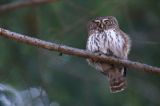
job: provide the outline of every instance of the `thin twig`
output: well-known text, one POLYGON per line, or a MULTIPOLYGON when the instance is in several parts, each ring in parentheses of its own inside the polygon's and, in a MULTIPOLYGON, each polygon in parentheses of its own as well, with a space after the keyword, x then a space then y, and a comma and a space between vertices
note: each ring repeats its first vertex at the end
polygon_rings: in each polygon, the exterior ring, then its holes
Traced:
POLYGON ((136 69, 140 71, 144 71, 149 72, 156 73, 160 74, 160 68, 156 67, 155 67, 141 63, 137 62, 135 62, 128 60, 117 59, 117 58, 105 56, 98 56, 90 52, 80 49, 74 48, 67 46, 59 44, 49 42, 35 38, 27 36, 13 32, 10 31, 5 29, 0 28, 0 36, 5 37, 9 39, 15 40, 22 43, 28 44, 32 46, 35 46, 39 48, 48 49, 46 50, 56 51, 66 54, 80 57, 87 58, 95 59, 100 61, 104 61, 109 63, 121 65, 126 67, 136 69))
POLYGON ((25 1, 21 2, 23 1, 19 2, 14 2, 9 4, 5 4, 0 6, 0 13, 5 13, 3 12, 11 11, 12 9, 12 11, 17 9, 31 6, 35 6, 49 3, 59 1, 57 0, 27 0, 29 1, 25 1))

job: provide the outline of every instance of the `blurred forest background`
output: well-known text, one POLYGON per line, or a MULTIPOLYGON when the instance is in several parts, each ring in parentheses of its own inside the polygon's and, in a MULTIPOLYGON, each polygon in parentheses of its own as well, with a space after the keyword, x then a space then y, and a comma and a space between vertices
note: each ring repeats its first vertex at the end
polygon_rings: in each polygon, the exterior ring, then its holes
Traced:
MULTIPOLYGON (((55 101, 61 106, 156 106, 160 105, 160 76, 155 74, 148 73, 130 69, 127 71, 128 87, 124 92, 113 94, 109 93, 108 83, 106 77, 88 65, 85 59, 72 56, 64 55, 60 56, 58 52, 52 52, 16 42, 0 37, 0 83, 6 83, 20 90, 26 89, 30 87, 42 87, 48 94, 50 101, 55 101)), ((120 24, 120 28, 130 36, 132 40, 132 48, 129 57, 129 59, 141 62, 155 66, 160 66, 160 4, 160 0, 58 0, 55 2, 37 6, 32 6, 8 11, 0 14, 0 27, 16 32, 49 41, 63 44, 77 48, 85 49, 87 34, 87 22, 92 19, 99 16, 107 16, 111 15, 116 17, 120 24)), ((26 0, 0 0, 0 4, 2 5, 15 2, 22 2, 26 0)))

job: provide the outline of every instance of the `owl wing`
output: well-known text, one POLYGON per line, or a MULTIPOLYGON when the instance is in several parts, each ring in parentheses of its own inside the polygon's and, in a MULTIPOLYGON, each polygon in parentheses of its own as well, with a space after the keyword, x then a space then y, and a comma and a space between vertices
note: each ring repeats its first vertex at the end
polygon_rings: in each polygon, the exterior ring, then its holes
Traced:
POLYGON ((122 48, 123 51, 123 55, 124 53, 123 59, 127 59, 128 55, 130 51, 131 45, 131 41, 128 35, 120 29, 116 29, 117 34, 121 36, 122 36, 122 38, 124 39, 123 50, 122 48))
MULTIPOLYGON (((101 42, 105 42, 104 45, 105 43, 104 47, 108 54, 112 54, 111 57, 112 55, 118 58, 125 59, 127 59, 129 51, 130 51, 131 42, 127 34, 122 31, 121 29, 117 28, 116 29, 112 29, 104 31, 105 35, 107 36, 105 40, 104 38, 104 41, 101 42)), ((100 51, 104 52, 106 51, 102 50, 100 51)))

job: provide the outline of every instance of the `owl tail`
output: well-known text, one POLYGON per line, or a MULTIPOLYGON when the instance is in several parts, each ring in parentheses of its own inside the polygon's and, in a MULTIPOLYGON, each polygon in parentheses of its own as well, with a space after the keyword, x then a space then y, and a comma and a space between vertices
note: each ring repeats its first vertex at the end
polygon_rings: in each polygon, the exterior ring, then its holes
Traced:
POLYGON ((125 74, 124 70, 125 72, 124 68, 122 69, 121 67, 121 70, 116 68, 111 70, 108 72, 108 77, 109 81, 110 91, 113 93, 121 92, 122 91, 126 88, 127 82, 125 78, 125 77, 124 73, 125 74))

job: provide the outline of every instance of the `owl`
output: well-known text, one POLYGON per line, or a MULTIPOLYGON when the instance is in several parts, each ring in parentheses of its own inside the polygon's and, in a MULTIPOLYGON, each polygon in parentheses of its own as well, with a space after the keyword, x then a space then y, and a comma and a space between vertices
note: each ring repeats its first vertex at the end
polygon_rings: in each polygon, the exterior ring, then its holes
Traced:
MULTIPOLYGON (((118 22, 116 18, 112 16, 107 16, 105 17, 99 17, 95 19, 90 21, 88 24, 88 38, 86 46, 87 51, 93 52, 94 53, 98 55, 109 56, 110 56, 121 59, 127 59, 129 51, 130 51, 131 42, 130 39, 127 34, 122 31, 119 27, 118 22)), ((108 79, 110 91, 113 93, 119 92, 124 90, 126 87, 127 82, 125 76, 126 78, 126 68, 123 66, 121 66, 105 62, 102 62, 91 59, 87 59, 88 63, 104 74, 108 79)))

